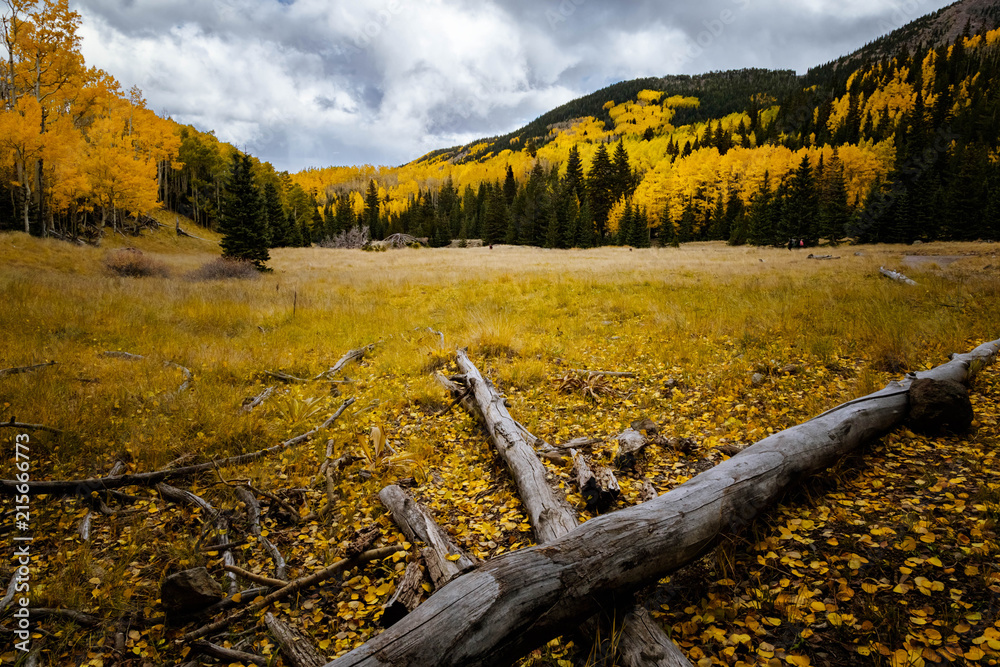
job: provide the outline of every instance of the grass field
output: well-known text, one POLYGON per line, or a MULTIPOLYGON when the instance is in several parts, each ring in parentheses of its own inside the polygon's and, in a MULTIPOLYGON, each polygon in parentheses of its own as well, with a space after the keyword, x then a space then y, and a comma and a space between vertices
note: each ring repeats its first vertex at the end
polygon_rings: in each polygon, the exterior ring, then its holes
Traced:
MULTIPOLYGON (((623 503, 635 503, 644 479, 664 492, 727 457, 718 447, 745 445, 876 388, 905 371, 931 367, 1000 335, 1000 245, 940 244, 821 249, 840 258, 819 262, 798 251, 692 244, 679 249, 562 251, 511 247, 367 252, 312 249, 272 250, 272 272, 251 280, 193 280, 189 274, 218 256, 217 238, 180 239, 167 229, 142 238, 109 237, 100 249, 10 234, 0 236, 0 369, 56 361, 36 372, 0 377, 0 420, 43 424, 63 432, 31 434, 32 478, 73 479, 106 474, 119 459, 133 472, 156 470, 181 457, 201 461, 258 450, 313 428, 350 396, 357 400, 331 429, 273 459, 180 483, 226 511, 241 541, 244 511, 225 480, 246 479, 298 506, 303 516, 328 502, 316 474, 331 438, 334 456, 353 451, 363 459, 345 471, 336 505, 324 520, 295 524, 266 509, 265 530, 286 556, 293 578, 338 559, 355 530, 375 523, 384 528, 380 546, 405 542, 377 502, 378 489, 400 477, 415 477, 415 490, 461 543, 483 559, 533 543, 510 478, 468 416, 458 409, 437 415, 450 402, 432 373, 454 367, 454 349, 467 346, 471 357, 508 397, 513 416, 550 443, 588 435, 609 441, 595 455, 609 461, 612 437, 643 416, 698 445, 688 454, 654 446, 636 473, 622 477, 623 503), (104 267, 109 252, 136 246, 168 274, 144 278, 117 278, 104 267), (570 369, 631 371, 637 378, 608 379, 599 398, 557 389, 570 369), (338 383, 278 384, 266 371, 313 379, 350 349, 376 343, 364 362, 346 367, 338 383), (247 416, 239 411, 243 401, 274 384, 277 394, 247 416), (382 428, 398 457, 371 448, 370 428, 382 428), (880 265, 905 271, 919 285, 910 287, 878 275, 880 265), (177 393, 184 376, 168 361, 192 370, 192 388, 177 393), (106 350, 144 355, 140 362, 102 355, 106 350), (908 253, 931 258, 904 265, 908 253)), ((903 429, 800 489, 746 532, 648 592, 647 602, 696 664, 906 664, 1000 660, 1000 567, 997 563, 1000 476, 996 464, 999 372, 988 369, 974 390, 978 422, 971 436, 931 441, 903 429)), ((33 498, 32 606, 73 608, 100 617, 101 626, 86 629, 58 619, 39 621, 42 664, 174 664, 183 653, 172 641, 185 629, 166 624, 157 601, 160 581, 170 572, 205 564, 221 580, 220 555, 200 550, 215 540, 200 513, 162 501, 154 490, 132 489, 135 499, 114 516, 95 515, 91 540, 82 542, 76 527, 89 509, 80 499, 33 498), (115 652, 117 632, 125 635, 124 652, 115 652)), ((414 548, 399 556, 283 602, 277 609, 332 658, 366 640, 414 548)), ((524 664, 585 663, 590 649, 557 641, 525 659, 524 664)), ((264 628, 244 622, 227 640, 262 655, 277 651, 264 628)), ((233 551, 240 566, 270 575, 272 562, 252 541, 233 551)), ((571 488, 568 469, 546 463, 585 519, 584 501, 571 488)), ((0 437, 12 452, 15 431, 3 428, 0 437)), ((13 567, 5 559, 0 575, 7 583, 13 567)), ((6 453, 3 478, 15 475, 6 453)), ((11 515, 0 529, 9 544, 11 515)))

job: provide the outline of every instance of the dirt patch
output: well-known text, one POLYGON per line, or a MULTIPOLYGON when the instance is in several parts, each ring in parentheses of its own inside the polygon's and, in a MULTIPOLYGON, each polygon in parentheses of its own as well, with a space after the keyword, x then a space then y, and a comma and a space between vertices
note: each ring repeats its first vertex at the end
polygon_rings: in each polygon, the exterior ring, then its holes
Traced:
POLYGON ((957 261, 965 258, 965 256, 926 255, 908 255, 903 257, 903 263, 908 266, 918 268, 922 268, 930 264, 937 264, 939 267, 944 268, 957 261))

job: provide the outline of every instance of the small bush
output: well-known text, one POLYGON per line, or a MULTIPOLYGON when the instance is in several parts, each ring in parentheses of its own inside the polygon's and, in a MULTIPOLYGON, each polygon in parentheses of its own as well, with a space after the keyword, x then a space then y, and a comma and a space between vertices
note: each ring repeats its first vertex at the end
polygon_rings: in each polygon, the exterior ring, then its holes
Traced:
POLYGON ((134 248, 127 248, 109 253, 104 259, 104 265, 113 274, 123 277, 169 277, 169 270, 166 265, 147 256, 139 250, 134 248))
POLYGON ((260 278, 260 273, 251 261, 218 257, 188 274, 188 279, 196 280, 256 279, 260 278))

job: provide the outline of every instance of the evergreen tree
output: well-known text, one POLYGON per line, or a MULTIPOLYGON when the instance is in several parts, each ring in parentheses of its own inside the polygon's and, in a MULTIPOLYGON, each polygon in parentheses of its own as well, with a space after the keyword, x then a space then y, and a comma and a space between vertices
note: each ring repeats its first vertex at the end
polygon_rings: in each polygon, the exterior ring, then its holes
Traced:
POLYGON ((585 197, 580 207, 578 222, 577 246, 581 248, 590 248, 594 246, 595 242, 595 228, 588 199, 585 197))
POLYGON ((263 207, 269 233, 269 247, 284 247, 289 245, 289 229, 277 186, 270 181, 265 184, 263 195, 263 207))
POLYGON ((357 222, 351 203, 349 194, 339 194, 336 199, 335 209, 336 233, 338 234, 346 231, 354 227, 357 222))
POLYGON ((259 270, 268 270, 265 263, 269 260, 267 223, 261 195, 252 175, 252 163, 249 156, 237 153, 233 156, 229 178, 225 189, 219 227, 223 237, 221 243, 223 257, 251 262, 259 270))
POLYGON ((619 222, 619 227, 617 231, 616 240, 617 245, 628 245, 635 235, 634 228, 635 220, 631 203, 627 205, 619 222))
POLYGON ((495 183, 489 187, 484 214, 485 219, 483 240, 486 245, 499 244, 505 240, 508 222, 508 212, 503 192, 499 183, 495 183))
POLYGON ((614 177, 612 193, 612 200, 617 201, 624 197, 630 197, 634 189, 634 177, 630 165, 628 155, 623 143, 622 139, 617 144, 612 162, 614 177))
POLYGON ((820 220, 817 232, 817 236, 826 238, 829 242, 835 244, 844 236, 851 217, 851 213, 848 201, 848 194, 844 177, 842 162, 837 158, 835 153, 834 159, 826 169, 823 179, 823 184, 820 190, 820 220))
POLYGON ((650 246, 649 227, 649 221, 645 210, 639 209, 637 205, 632 215, 633 220, 631 228, 631 233, 627 241, 629 245, 638 248, 646 248, 650 246))
POLYGON ((677 243, 683 243, 692 241, 694 237, 694 230, 696 219, 696 215, 693 198, 688 198, 678 224, 677 233, 677 243))
POLYGON ((601 144, 594 156, 587 179, 587 195, 589 199, 596 230, 596 244, 602 243, 607 231, 607 225, 608 215, 615 201, 615 172, 605 144, 601 144))
POLYGON ((382 238, 382 232, 380 224, 380 204, 378 190, 374 180, 370 180, 365 197, 365 206, 363 214, 363 222, 369 231, 369 239, 376 240, 382 238))
POLYGON ((746 231, 746 239, 748 243, 755 245, 763 245, 771 243, 773 239, 772 204, 772 196, 769 173, 766 171, 761 186, 751 199, 749 210, 747 214, 746 231))
MULTIPOLYGON (((787 205, 785 213, 786 227, 781 236, 787 235, 794 238, 805 239, 808 244, 814 244, 817 239, 816 227, 819 210, 819 200, 812 168, 810 164, 808 155, 804 155, 798 167, 789 182, 787 205)), ((784 241, 778 238, 779 243, 784 241)))
POLYGON ((507 165, 505 179, 503 189, 503 194, 506 205, 508 209, 512 206, 517 193, 517 184, 513 174, 512 166, 507 165))
POLYGON ((584 197, 586 189, 582 162, 577 145, 575 143, 570 149, 566 165, 566 170, 565 181, 568 188, 577 198, 581 203, 584 197))

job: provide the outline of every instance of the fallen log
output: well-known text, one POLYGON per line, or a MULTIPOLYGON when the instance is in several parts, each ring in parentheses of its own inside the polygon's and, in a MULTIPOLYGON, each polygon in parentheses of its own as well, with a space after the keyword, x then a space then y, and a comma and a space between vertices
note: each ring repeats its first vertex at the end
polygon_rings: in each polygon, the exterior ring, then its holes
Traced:
POLYGON ((278 644, 280 650, 292 667, 321 667, 327 662, 312 645, 311 641, 304 635, 275 617, 270 613, 266 613, 264 617, 265 624, 278 644))
MULTIPOLYGON (((523 438, 526 430, 511 417, 506 409, 505 402, 492 385, 488 384, 464 351, 460 350, 458 354, 458 364, 465 374, 467 388, 474 392, 476 406, 496 449, 507 462, 539 543, 544 544, 574 530, 577 525, 575 513, 562 498, 557 499, 545 479, 546 475, 544 467, 523 438)), ((599 620, 591 618, 580 630, 584 635, 590 637, 598 636, 599 620)), ((660 628, 660 643, 672 644, 660 628)), ((625 667, 640 667, 643 663, 626 663, 625 667)), ((675 646, 675 654, 683 658, 683 653, 675 646)), ((640 637, 638 633, 631 633, 628 638, 640 637)), ((638 650, 629 653, 642 653, 638 650)))
MULTIPOLYGON (((166 480, 182 478, 230 466, 241 465, 259 460, 305 441, 312 437, 315 433, 332 425, 356 399, 350 398, 341 407, 322 424, 312 430, 266 449, 225 459, 179 468, 160 470, 154 472, 77 480, 39 481, 28 482, 31 495, 86 495, 94 491, 116 489, 131 486, 153 486, 166 480)), ((14 480, 0 480, 0 495, 14 495, 20 483, 14 480)))
MULTIPOLYGON (((656 581, 705 553, 722 534, 740 529, 783 494, 791 484, 830 465, 869 440, 885 433, 904 420, 908 407, 907 388, 912 378, 906 378, 847 406, 770 436, 654 500, 596 518, 548 543, 499 556, 446 585, 396 625, 326 667, 432 664, 441 665, 507 665, 540 645, 568 631, 620 596, 656 581)), ((990 361, 1000 350, 1000 340, 983 345, 917 377, 965 382, 971 365, 990 361)))
POLYGON ((557 538, 574 529, 577 524, 574 512, 563 499, 557 498, 546 480, 546 471, 504 405, 503 400, 470 360, 464 350, 459 350, 457 354, 459 368, 465 373, 468 386, 472 392, 486 428, 492 439, 496 450, 510 470, 539 543, 544 544, 557 538))
POLYGON ((280 588, 289 583, 285 580, 276 579, 254 573, 234 565, 224 565, 223 569, 227 572, 235 574, 251 582, 259 584, 271 589, 280 588))
MULTIPOLYGON (((83 542, 88 542, 90 538, 90 533, 92 521, 92 510, 88 510, 84 517, 81 521, 79 525, 78 531, 83 542)), ((126 469, 126 465, 123 461, 119 460, 115 462, 108 476, 113 477, 119 475, 126 469)))
POLYGON ((621 662, 626 665, 646 665, 650 667, 691 667, 691 663, 680 649, 664 632, 661 625, 651 618, 647 610, 642 607, 636 607, 624 617, 621 627, 621 634, 618 639, 618 650, 621 662))
POLYGON ((26 373, 55 365, 59 362, 51 361, 40 364, 30 365, 30 366, 0 369, 0 377, 4 377, 6 376, 26 373))
POLYGON ((331 368, 316 376, 313 380, 318 380, 324 378, 330 379, 344 368, 348 364, 355 361, 361 361, 365 355, 374 349, 376 344, 374 343, 356 349, 351 350, 344 354, 331 368))
POLYGON ((380 618, 380 624, 386 628, 394 624, 418 606, 423 591, 424 571, 421 556, 407 565, 404 575, 396 587, 394 594, 382 607, 382 614, 380 618))
POLYGON ((12 420, 7 422, 0 422, 0 428, 12 428, 24 431, 41 431, 51 433, 55 435, 59 435, 64 434, 62 430, 44 425, 23 423, 17 422, 12 420))
POLYGON ((636 430, 629 428, 614 438, 619 442, 619 444, 614 460, 615 466, 621 470, 625 470, 634 468, 638 454, 647 446, 648 440, 640 433, 636 430))
MULTIPOLYGON (((163 498, 175 502, 189 504, 201 508, 206 515, 210 517, 216 529, 219 544, 226 545, 229 541, 228 537, 229 527, 228 520, 207 501, 192 492, 173 487, 165 483, 159 483, 156 488, 163 498)), ((235 560, 230 550, 225 550, 222 554, 223 564, 228 567, 235 567, 235 560)), ((227 571, 227 577, 230 581, 229 592, 236 590, 236 575, 231 571, 227 571)))
POLYGON ((261 393, 244 403, 241 408, 241 413, 246 414, 250 413, 254 409, 259 406, 272 395, 274 391, 274 387, 266 387, 261 393))
POLYGON ((586 450, 591 449, 602 442, 600 439, 580 437, 561 445, 551 446, 550 449, 543 449, 538 455, 542 458, 558 463, 562 463, 572 458, 572 450, 586 450))
POLYGON ((595 469, 591 469, 583 454, 573 451, 574 468, 572 473, 575 478, 577 485, 587 505, 588 510, 602 512, 614 505, 620 494, 620 487, 612 471, 608 467, 599 466, 595 469))
POLYGON ((245 487, 240 486, 235 489, 236 495, 243 501, 247 508, 251 533, 260 543, 275 562, 275 577, 279 580, 286 580, 286 562, 275 545, 263 536, 260 524, 260 505, 252 492, 245 487))
POLYGON ((885 276, 896 281, 911 285, 917 285, 917 283, 903 274, 898 272, 887 269, 884 267, 880 267, 880 273, 885 276))
POLYGON ((211 241, 194 235, 184 230, 178 225, 175 229, 177 235, 207 242, 213 242, 211 241))
POLYGON ((55 617, 70 620, 79 625, 90 627, 100 625, 101 621, 99 618, 79 611, 61 608, 29 608, 28 610, 32 618, 55 617))
POLYGON ((380 500, 390 511, 395 522, 410 542, 420 541, 427 545, 422 554, 427 565, 430 578, 436 587, 440 587, 479 564, 478 559, 469 555, 454 543, 449 535, 436 523, 427 510, 398 486, 393 485, 383 488, 379 494, 380 500))
POLYGON ((274 602, 293 594, 304 588, 320 583, 336 575, 342 571, 374 560, 388 557, 397 552, 403 550, 401 546, 393 546, 373 550, 351 557, 343 559, 326 568, 295 580, 246 607, 232 612, 223 618, 188 633, 175 641, 182 645, 189 643, 226 627, 246 616, 264 609, 274 602))
POLYGON ((198 652, 204 655, 227 661, 231 663, 248 663, 265 667, 269 664, 268 658, 258 655, 223 647, 204 641, 197 641, 193 643, 193 648, 198 652))

